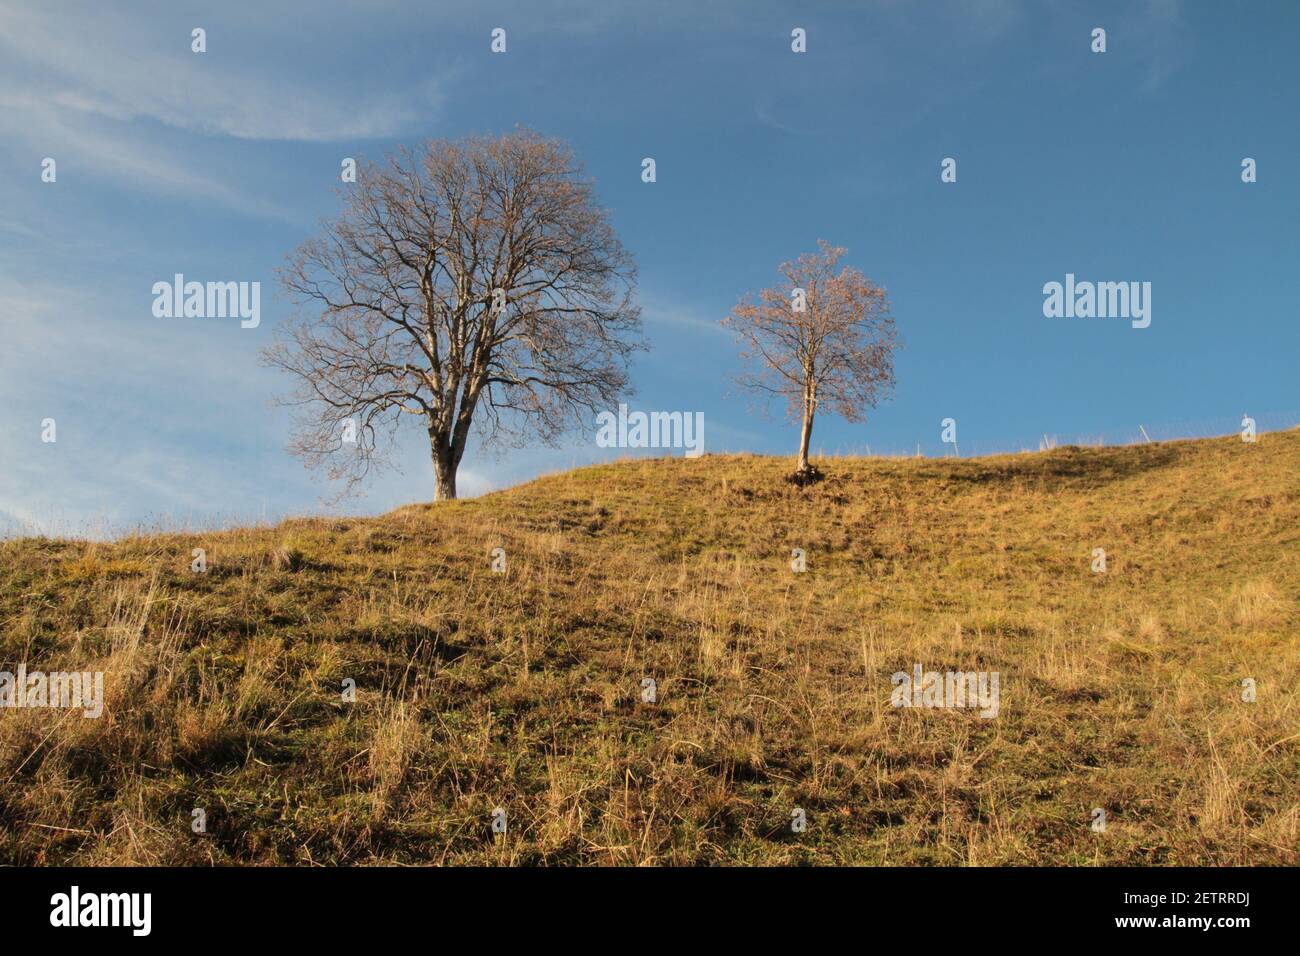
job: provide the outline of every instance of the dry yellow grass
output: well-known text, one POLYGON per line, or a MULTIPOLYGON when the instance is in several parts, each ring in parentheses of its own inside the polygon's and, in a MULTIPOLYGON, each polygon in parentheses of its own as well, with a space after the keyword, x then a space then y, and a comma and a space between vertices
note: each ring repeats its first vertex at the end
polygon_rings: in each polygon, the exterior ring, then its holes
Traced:
POLYGON ((102 544, 32 538, 0 544, 0 669, 103 670, 108 704, 98 721, 55 710, 0 711, 0 861, 14 863, 441 863, 1294 864, 1300 861, 1300 615, 1300 431, 1229 439, 954 460, 828 459, 826 483, 801 491, 781 481, 790 461, 742 456, 628 461, 549 477, 477 500, 406 508, 377 519, 288 521, 282 527, 209 534, 140 536, 102 544), (1001 713, 891 708, 891 674, 919 663, 930 669, 999 671, 1001 713), (208 571, 190 572, 194 547, 207 549, 208 571), (504 547, 508 570, 493 574, 489 553, 504 547), (507 833, 491 833, 494 808, 507 811, 507 833), (1090 570, 1095 547, 1106 548, 1107 573, 1090 570), (193 809, 206 810, 207 833, 191 831, 193 809), (807 572, 791 571, 792 549, 807 552, 807 572), (1094 807, 1107 811, 1105 832, 1090 829, 1094 807), (791 832, 793 809, 806 811, 807 830, 791 832), (1242 701, 1242 678, 1256 681, 1257 700, 1242 701), (645 677, 656 681, 657 700, 641 700, 645 677))

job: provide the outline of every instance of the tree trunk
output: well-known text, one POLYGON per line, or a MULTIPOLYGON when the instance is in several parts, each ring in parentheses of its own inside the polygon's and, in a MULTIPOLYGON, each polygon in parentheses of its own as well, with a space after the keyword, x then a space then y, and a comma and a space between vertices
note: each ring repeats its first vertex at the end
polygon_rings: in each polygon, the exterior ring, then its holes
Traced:
POLYGON ((806 402, 801 433, 799 456, 797 470, 802 471, 807 470, 809 466, 808 454, 814 414, 814 409, 810 403, 806 402))
POLYGON ((435 474, 435 501, 452 500, 456 498, 456 476, 457 466, 456 457, 445 441, 440 441, 431 432, 432 457, 435 474))
POLYGON ((450 461, 440 461, 435 458, 435 501, 451 500, 456 499, 456 470, 450 461))

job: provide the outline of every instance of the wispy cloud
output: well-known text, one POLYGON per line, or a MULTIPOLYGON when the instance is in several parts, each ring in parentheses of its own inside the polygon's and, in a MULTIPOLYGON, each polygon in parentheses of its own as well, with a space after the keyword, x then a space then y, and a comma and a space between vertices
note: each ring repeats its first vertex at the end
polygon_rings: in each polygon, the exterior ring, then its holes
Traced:
POLYGON ((61 163, 65 176, 74 165, 86 178, 112 181, 128 188, 202 200, 205 204, 216 203, 243 215, 292 223, 301 222, 301 217, 279 203, 193 169, 189 157, 154 140, 144 140, 127 129, 69 118, 67 107, 51 107, 30 93, 0 92, 0 127, 10 138, 19 138, 31 144, 40 157, 51 156, 61 163))
POLYGON ((1146 58, 1144 88, 1148 93, 1159 88, 1192 59, 1193 43, 1190 27, 1185 18, 1181 0, 1147 0, 1146 4, 1136 5, 1127 18, 1128 29, 1134 34, 1145 38, 1141 50, 1146 58))
POLYGON ((709 316, 697 307, 666 302, 650 298, 642 308, 643 324, 648 335, 653 335, 655 330, 687 329, 725 337, 728 333, 720 323, 721 316, 709 316))
POLYGON ((286 493, 302 481, 286 480, 293 464, 277 458, 271 471, 230 469, 231 449, 268 447, 278 440, 277 425, 264 400, 269 388, 245 353, 250 342, 237 329, 164 326, 150 315, 143 287, 137 308, 120 296, 98 296, 87 290, 0 277, 0 301, 4 301, 4 348, 0 350, 0 447, 6 448, 6 467, 0 470, 0 511, 9 513, 17 524, 50 530, 83 532, 148 513, 164 511, 179 516, 224 510, 252 516, 265 498, 283 507, 286 493), (54 420, 56 442, 42 442, 43 421, 54 420), (240 422, 236 433, 227 431, 231 420, 240 422))
MULTIPOLYGON (((25 94, 9 101, 98 116, 120 122, 148 119, 180 130, 250 139, 319 141, 363 139, 393 135, 423 116, 438 102, 439 92, 432 79, 393 91, 369 79, 373 72, 354 64, 334 64, 323 60, 295 62, 295 70, 282 69, 280 59, 268 55, 267 27, 255 31, 246 24, 223 31, 219 7, 183 19, 170 5, 157 7, 155 16, 122 17, 120 8, 94 3, 24 6, 7 1, 0 5, 0 59, 9 65, 0 74, 7 88, 25 94), (189 19, 201 21, 208 32, 208 52, 192 53, 189 19)), ((304 21, 297 16, 266 19, 285 38, 297 37, 304 21)))

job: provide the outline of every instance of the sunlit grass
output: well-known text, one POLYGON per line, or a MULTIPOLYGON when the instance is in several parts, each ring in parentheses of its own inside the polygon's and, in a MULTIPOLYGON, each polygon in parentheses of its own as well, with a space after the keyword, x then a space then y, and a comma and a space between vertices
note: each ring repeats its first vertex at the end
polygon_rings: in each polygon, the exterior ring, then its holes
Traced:
POLYGON ((377 519, 298 519, 275 527, 195 534, 138 535, 107 544, 29 538, 0 544, 0 668, 104 670, 108 705, 99 721, 48 709, 0 711, 0 861, 14 863, 502 863, 1243 864, 1300 862, 1300 431, 1236 438, 967 459, 824 459, 827 482, 802 491, 783 482, 790 460, 738 456, 628 461, 556 475, 476 500, 408 507, 377 519), (932 670, 998 670, 1002 711, 990 721, 966 711, 892 709, 890 675, 919 663, 932 670), (490 833, 493 808, 507 809, 508 833, 490 833), (505 548, 507 573, 491 573, 489 552, 505 548), (192 809, 206 809, 207 834, 191 832, 192 809), (206 549, 208 571, 191 572, 192 548, 206 549), (1092 807, 1107 810, 1106 832, 1090 830, 1092 807), (807 832, 790 832, 793 808, 806 810, 807 832), (1107 550, 1106 574, 1090 570, 1095 547, 1107 550), (806 551, 807 572, 791 571, 792 549, 806 551), (642 678, 656 681, 657 701, 641 701, 642 678), (1241 700, 1245 677, 1256 681, 1257 701, 1241 700))

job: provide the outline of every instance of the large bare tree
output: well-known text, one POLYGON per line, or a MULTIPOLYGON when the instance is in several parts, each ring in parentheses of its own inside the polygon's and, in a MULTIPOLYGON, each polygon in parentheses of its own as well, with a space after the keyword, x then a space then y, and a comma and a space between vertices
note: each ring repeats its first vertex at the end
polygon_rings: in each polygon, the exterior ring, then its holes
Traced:
POLYGON ((796 478, 812 475, 808 455, 815 414, 824 405, 850 422, 859 422, 894 385, 893 353, 899 342, 884 290, 851 266, 834 270, 847 250, 819 241, 819 250, 778 267, 784 282, 741 300, 722 323, 731 329, 741 347, 745 368, 736 381, 767 399, 785 398, 791 421, 802 421, 796 478))
POLYGON ((293 374, 298 386, 286 402, 298 408, 292 451, 346 483, 345 494, 387 460, 402 422, 415 420, 427 432, 434 467, 436 500, 456 498, 456 475, 472 431, 519 445, 533 437, 550 442, 626 392, 628 359, 641 346, 639 309, 633 302, 635 269, 568 146, 526 130, 502 136, 432 141, 359 168, 355 183, 344 187, 343 211, 294 252, 280 279, 300 307, 263 360, 293 374))

